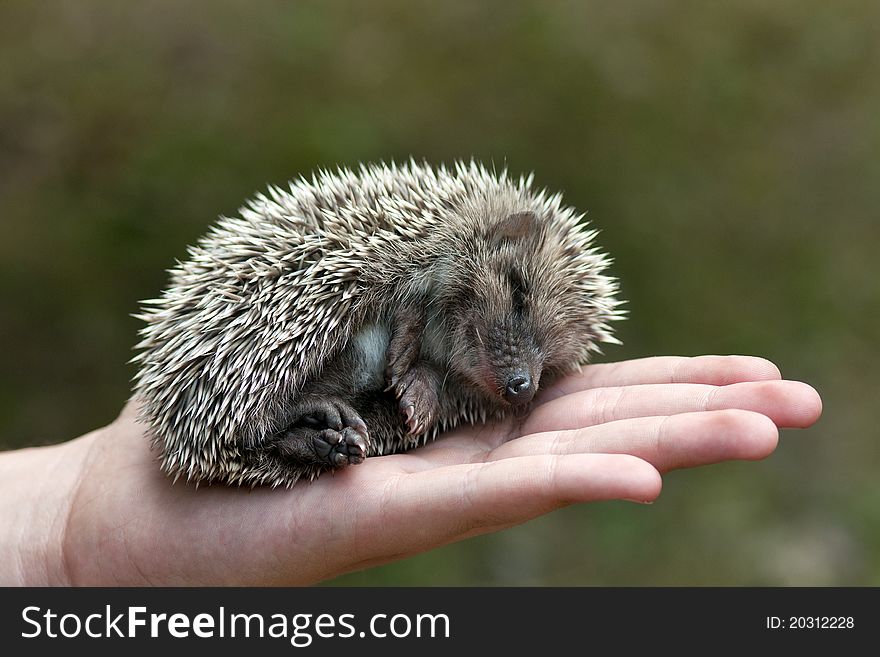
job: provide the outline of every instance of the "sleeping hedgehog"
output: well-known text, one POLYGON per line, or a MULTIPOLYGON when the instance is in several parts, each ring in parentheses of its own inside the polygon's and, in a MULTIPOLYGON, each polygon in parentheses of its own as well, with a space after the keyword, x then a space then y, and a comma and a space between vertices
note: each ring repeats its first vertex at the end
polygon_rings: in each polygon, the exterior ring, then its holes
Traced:
POLYGON ((610 259, 593 245, 595 235, 578 212, 562 205, 562 196, 532 189, 532 176, 515 179, 472 162, 437 168, 412 161, 402 166, 381 164, 327 172, 254 197, 236 218, 222 218, 171 272, 170 284, 158 299, 144 302, 134 393, 166 474, 200 483, 287 486, 325 471, 361 463, 366 457, 404 451, 460 424, 526 414, 538 387, 583 365, 602 342, 615 342, 608 323, 621 317, 616 281, 605 273, 610 259))

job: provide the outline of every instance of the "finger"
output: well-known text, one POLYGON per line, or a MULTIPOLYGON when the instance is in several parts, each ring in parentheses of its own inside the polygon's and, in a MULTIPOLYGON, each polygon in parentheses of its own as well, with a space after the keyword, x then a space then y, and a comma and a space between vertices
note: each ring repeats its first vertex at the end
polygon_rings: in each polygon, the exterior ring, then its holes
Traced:
POLYGON ((757 412, 768 416, 777 426, 803 428, 813 424, 821 413, 821 401, 815 390, 806 384, 792 381, 760 381, 718 386, 695 384, 653 384, 619 387, 597 388, 567 395, 537 407, 526 420, 519 435, 557 430, 575 429, 628 418, 671 415, 688 412, 733 409, 737 408, 757 412))
POLYGON ((388 522, 372 522, 359 528, 359 541, 362 547, 387 544, 389 532, 397 532, 396 550, 408 554, 435 547, 468 536, 515 525, 569 504, 614 499, 625 499, 645 502, 655 500, 662 486, 659 474, 649 463, 630 455, 604 454, 544 455, 504 459, 489 463, 463 464, 433 469, 395 479, 393 488, 381 494, 381 514, 388 522))
POLYGON ((539 396, 538 403, 543 403, 564 395, 597 387, 673 383, 693 383, 713 385, 726 385, 742 382, 782 379, 777 366, 766 359, 748 356, 722 356, 708 355, 695 357, 682 357, 672 356, 647 358, 614 363, 586 365, 580 373, 573 374, 547 388, 539 396))
POLYGON ((632 454, 650 463, 661 472, 679 468, 693 467, 731 460, 758 460, 766 457, 775 450, 778 440, 778 428, 766 415, 742 410, 717 411, 686 413, 662 417, 646 417, 616 421, 582 429, 533 434, 507 442, 491 452, 487 458, 491 460, 548 454, 562 455, 584 453, 632 454))

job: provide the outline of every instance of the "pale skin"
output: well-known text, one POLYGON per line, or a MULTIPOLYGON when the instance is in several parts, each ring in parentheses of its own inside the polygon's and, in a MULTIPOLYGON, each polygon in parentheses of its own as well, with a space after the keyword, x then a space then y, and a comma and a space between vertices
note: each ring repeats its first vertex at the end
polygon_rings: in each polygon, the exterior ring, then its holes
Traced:
POLYGON ((659 497, 662 476, 672 470, 732 460, 758 460, 775 451, 780 427, 804 428, 816 422, 822 411, 817 391, 803 383, 783 380, 776 366, 761 358, 707 356, 692 358, 660 357, 591 366, 541 392, 535 409, 522 426, 502 423, 456 431, 407 454, 373 458, 289 490, 237 489, 174 484, 160 472, 143 426, 135 421, 136 409, 130 404, 112 424, 64 444, 0 453, 0 584, 51 585, 307 585, 351 571, 396 560, 476 535, 508 528, 569 504, 619 499, 646 503, 659 497))

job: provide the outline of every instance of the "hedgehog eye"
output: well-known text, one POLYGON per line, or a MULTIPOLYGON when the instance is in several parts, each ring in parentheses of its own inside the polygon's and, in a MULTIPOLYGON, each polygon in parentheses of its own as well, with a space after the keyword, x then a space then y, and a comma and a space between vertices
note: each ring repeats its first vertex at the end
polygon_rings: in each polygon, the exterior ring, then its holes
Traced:
POLYGON ((523 314, 526 302, 526 296, 529 291, 528 285, 521 271, 515 268, 511 268, 508 272, 508 279, 512 292, 512 303, 514 312, 518 314, 523 314))

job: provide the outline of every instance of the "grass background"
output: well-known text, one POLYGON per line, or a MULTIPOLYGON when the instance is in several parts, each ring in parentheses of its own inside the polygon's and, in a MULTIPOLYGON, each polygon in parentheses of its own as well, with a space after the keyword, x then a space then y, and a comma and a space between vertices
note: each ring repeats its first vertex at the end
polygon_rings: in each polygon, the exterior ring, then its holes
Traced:
POLYGON ((880 585, 880 492, 877 409, 880 324, 880 156, 880 4, 868 1, 606 2, 172 2, 38 2, 4 0, 0 13, 0 448, 64 441, 112 420, 128 396, 138 300, 155 296, 166 282, 165 271, 219 214, 231 214, 254 192, 322 166, 413 157, 439 163, 473 157, 521 172, 535 171, 538 184, 565 192, 568 203, 588 211, 614 261, 631 316, 619 329, 625 345, 606 350, 606 361, 657 354, 748 353, 772 358, 787 377, 809 381, 822 393, 826 412, 815 429, 784 434, 778 451, 763 463, 734 463, 669 474, 662 497, 652 508, 611 502, 565 509, 523 526, 336 580, 342 584, 880 585))

